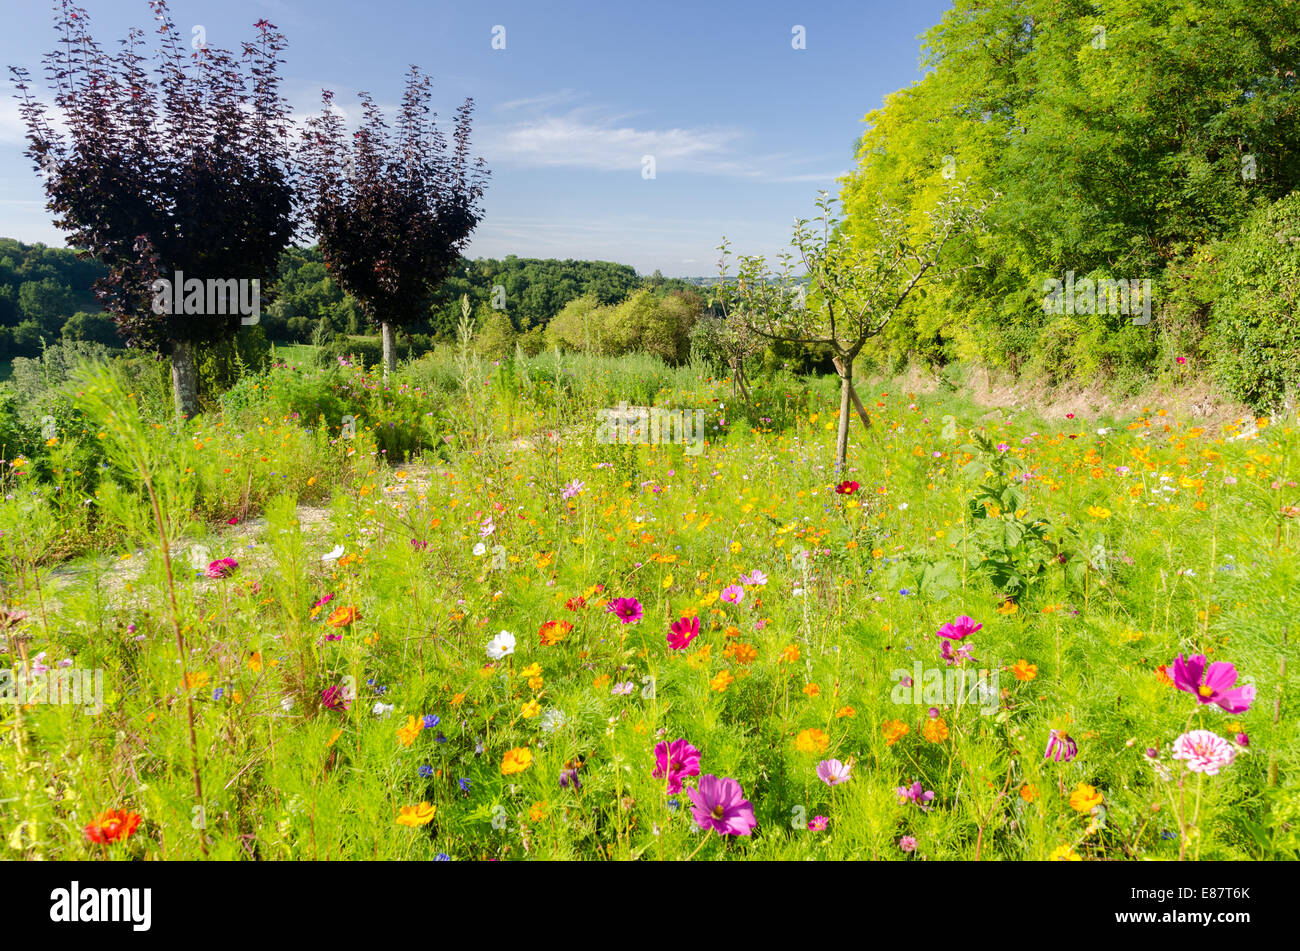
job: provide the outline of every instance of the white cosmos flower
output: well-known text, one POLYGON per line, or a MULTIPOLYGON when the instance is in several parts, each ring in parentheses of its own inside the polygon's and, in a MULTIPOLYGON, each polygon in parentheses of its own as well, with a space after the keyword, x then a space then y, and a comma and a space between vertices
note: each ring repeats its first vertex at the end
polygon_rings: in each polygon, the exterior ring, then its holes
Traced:
POLYGON ((510 632, 503 630, 488 643, 487 653, 490 658, 496 660, 514 653, 516 642, 515 636, 510 632))
POLYGON ((473 547, 472 552, 475 557, 481 557, 486 551, 486 545, 480 541, 473 547))
POLYGON ((374 705, 372 709, 373 714, 380 717, 386 717, 390 715, 395 708, 393 704, 384 704, 381 700, 374 705))

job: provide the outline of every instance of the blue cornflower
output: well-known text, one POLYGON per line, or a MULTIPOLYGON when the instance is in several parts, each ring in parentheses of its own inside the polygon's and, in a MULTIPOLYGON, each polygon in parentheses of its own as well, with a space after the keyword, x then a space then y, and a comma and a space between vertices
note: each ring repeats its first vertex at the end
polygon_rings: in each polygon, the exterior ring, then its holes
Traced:
POLYGON ((219 701, 222 697, 224 693, 224 688, 219 687, 214 690, 212 699, 215 701, 219 701))
POLYGON ((431 765, 426 764, 420 766, 418 772, 421 777, 428 778, 432 776, 434 771, 431 765))
POLYGON ((447 853, 439 852, 434 856, 434 861, 451 861, 450 857, 447 853))
POLYGON ((435 737, 435 741, 439 743, 446 743, 447 739, 443 733, 439 732, 437 736, 435 737))
POLYGON ((440 718, 436 715, 430 714, 423 717, 423 727, 426 729, 431 729, 435 727, 440 723, 440 718))
POLYGON ((468 778, 459 778, 459 786, 462 792, 467 793, 470 791, 471 783, 468 778))

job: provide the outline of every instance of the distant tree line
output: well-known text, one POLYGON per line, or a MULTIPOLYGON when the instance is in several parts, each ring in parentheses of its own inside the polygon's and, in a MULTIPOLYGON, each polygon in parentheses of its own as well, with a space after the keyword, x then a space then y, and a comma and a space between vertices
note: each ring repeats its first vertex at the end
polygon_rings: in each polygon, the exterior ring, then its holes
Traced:
MULTIPOLYGON (((519 342, 532 352, 553 344, 566 348, 610 352, 644 348, 675 362, 688 356, 687 334, 706 305, 692 281, 653 275, 641 277, 632 266, 610 262, 520 258, 512 255, 502 259, 462 259, 439 290, 425 322, 411 325, 402 351, 426 349, 434 343, 454 339, 462 294, 469 297, 483 349, 494 352, 519 342), (575 323, 579 314, 596 315, 592 343, 575 323), (545 329, 563 312, 566 320, 549 335, 545 329)), ((79 259, 75 251, 0 238, 0 358, 38 356, 43 342, 91 341, 116 349, 124 346, 113 322, 95 299, 90 285, 107 271, 93 259, 79 259)), ((318 248, 291 247, 280 257, 275 284, 265 290, 260 326, 268 341, 346 346, 346 338, 370 333, 359 305, 329 276, 318 248)))

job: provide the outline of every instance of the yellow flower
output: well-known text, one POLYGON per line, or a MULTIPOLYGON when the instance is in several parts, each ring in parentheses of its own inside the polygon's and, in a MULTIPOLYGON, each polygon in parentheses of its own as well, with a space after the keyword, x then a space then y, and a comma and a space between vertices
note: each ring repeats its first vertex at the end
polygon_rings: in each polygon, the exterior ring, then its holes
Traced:
POLYGON ((207 672, 195 672, 185 674, 186 686, 190 688, 202 688, 209 682, 210 676, 207 672))
POLYGON ((829 744, 829 738, 820 728, 813 728, 800 731, 796 738, 796 747, 798 751, 806 753, 820 753, 825 751, 829 744))
POLYGON ((536 822, 541 821, 546 815, 546 811, 547 801, 540 801, 532 804, 529 814, 531 821, 536 822))
POLYGON ((1069 844, 1064 844, 1055 849, 1050 855, 1050 860, 1057 861, 1082 861, 1081 857, 1077 855, 1069 844))
POLYGON ((710 688, 718 692, 724 692, 727 688, 735 679, 728 670, 723 670, 710 681, 710 688))
POLYGON ((423 727, 422 722, 413 716, 409 716, 407 724, 397 730, 397 736, 402 745, 410 747, 423 727))
POLYGON ((1069 801, 1072 808, 1076 811, 1082 813, 1087 813, 1103 802, 1103 795, 1090 785, 1080 782, 1076 788, 1071 794, 1069 801))
POLYGON ((1036 665, 1028 663, 1025 659, 1021 658, 1016 664, 1012 666, 1011 670, 1018 680, 1023 681, 1028 681, 1034 679, 1037 674, 1037 669, 1036 665))
POLYGON ((255 651, 250 656, 248 662, 249 669, 256 673, 261 672, 263 665, 262 655, 260 651, 255 651))
POLYGON ((941 718, 928 718, 925 723, 922 730, 923 735, 926 740, 932 743, 938 743, 948 738, 949 731, 945 721, 941 718))
POLYGON ((531 678, 541 676, 542 670, 539 663, 534 663, 520 671, 520 676, 526 678, 531 678))
POLYGON ((1110 509, 1099 506, 1089 506, 1087 510, 1088 514, 1097 519, 1105 519, 1110 517, 1112 513, 1110 509))
POLYGON ((432 820, 436 811, 436 806, 426 801, 413 806, 403 806, 397 819, 398 824, 410 827, 423 826, 432 820))
POLYGON ((531 718, 537 716, 540 712, 540 703, 536 699, 524 704, 521 710, 521 715, 525 718, 531 718))
POLYGON ((1001 615, 1007 616, 1015 614, 1018 610, 1018 606, 1014 601, 1006 600, 997 608, 997 613, 1001 615))
POLYGON ((886 720, 882 725, 882 731, 886 741, 886 746, 892 746, 900 739, 910 731, 909 726, 901 720, 886 720))
POLYGON ((532 751, 525 747, 510 749, 504 756, 500 769, 502 775, 509 775, 525 771, 532 763, 532 751))

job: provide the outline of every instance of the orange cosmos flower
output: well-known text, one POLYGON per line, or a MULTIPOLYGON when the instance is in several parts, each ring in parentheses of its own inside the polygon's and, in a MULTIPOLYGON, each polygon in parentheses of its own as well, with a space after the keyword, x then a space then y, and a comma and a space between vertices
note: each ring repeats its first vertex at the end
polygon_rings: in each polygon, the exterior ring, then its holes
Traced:
POLYGON ((1076 811, 1082 813, 1087 813, 1103 802, 1103 795, 1090 785, 1080 782, 1076 788, 1071 794, 1069 801, 1072 808, 1076 811))
POLYGON ((341 606, 332 612, 326 623, 330 626, 336 628, 341 628, 349 625, 361 619, 361 615, 358 609, 354 606, 341 606))
POLYGON ((948 738, 949 731, 945 721, 941 718, 934 718, 926 720, 922 730, 923 735, 926 740, 932 743, 938 743, 948 738))
POLYGON ((533 758, 531 750, 525 747, 510 749, 504 756, 500 769, 502 775, 509 775, 522 772, 529 768, 533 758))
POLYGON ((734 679, 733 675, 727 670, 723 670, 710 681, 710 688, 718 692, 724 692, 734 679))
POLYGON ((800 752, 811 753, 820 753, 825 751, 829 744, 829 738, 820 728, 804 729, 796 736, 796 747, 800 752))
POLYGON ((423 727, 422 722, 414 716, 409 716, 407 724, 397 730, 397 736, 402 745, 410 747, 423 727))
POLYGON ((138 814, 124 810, 110 810, 97 815, 94 820, 83 829, 88 841, 99 843, 113 843, 126 840, 134 834, 143 818, 138 814))
POLYGON ((401 807, 397 820, 398 824, 410 827, 415 827, 425 825, 433 819, 436 811, 436 806, 427 802, 422 802, 416 805, 401 807))
POLYGON ((900 739, 910 731, 909 726, 901 720, 886 720, 882 725, 882 731, 886 741, 886 746, 892 746, 900 739))
POLYGON ((852 706, 846 705, 837 710, 835 714, 836 718, 851 717, 856 716, 856 711, 852 706))
POLYGON ((1020 795, 1023 800, 1028 803, 1035 802, 1039 795, 1039 791, 1035 783, 1026 783, 1020 790, 1020 795))
POLYGON ((1018 680, 1023 681, 1028 681, 1034 679, 1037 674, 1037 669, 1036 665, 1028 663, 1025 659, 1021 658, 1016 664, 1012 666, 1011 670, 1018 680))
POLYGON ((559 620, 551 620, 542 624, 539 630, 539 638, 543 646, 553 646, 561 642, 573 629, 573 625, 567 621, 559 620))

